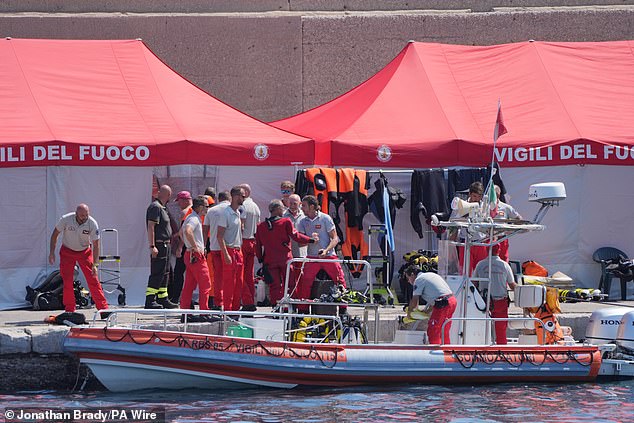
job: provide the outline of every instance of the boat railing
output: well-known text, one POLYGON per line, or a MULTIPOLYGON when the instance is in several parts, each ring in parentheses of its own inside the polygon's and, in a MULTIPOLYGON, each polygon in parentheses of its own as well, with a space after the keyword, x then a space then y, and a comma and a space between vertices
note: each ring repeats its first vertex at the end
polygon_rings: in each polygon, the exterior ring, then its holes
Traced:
MULTIPOLYGON (((516 321, 530 321, 535 322, 543 328, 542 335, 542 345, 545 345, 546 341, 546 333, 547 331, 545 323, 541 319, 533 317, 510 317, 504 318, 482 317, 452 317, 443 322, 441 329, 441 344, 445 346, 445 338, 444 334, 445 326, 450 323, 454 321, 481 321, 490 322, 505 321, 509 322, 516 321)), ((487 345, 493 345, 491 342, 487 345)), ((488 327, 487 330, 491 330, 488 327)))
MULTIPOLYGON (((346 259, 332 259, 330 258, 326 259, 302 257, 303 258, 294 258, 288 261, 287 260, 284 288, 284 298, 280 301, 282 301, 292 298, 294 292, 289 292, 291 268, 294 263, 302 263, 302 268, 307 263, 331 263, 335 262, 341 264, 364 265, 366 270, 366 293, 369 293, 369 297, 370 303, 374 303, 374 294, 373 285, 371 281, 371 265, 368 260, 346 259)), ((294 289, 296 289, 298 283, 296 283, 294 289)))
MULTIPOLYGON (((188 330, 188 326, 197 323, 216 323, 221 324, 223 336, 227 325, 237 324, 252 329, 256 329, 255 325, 250 324, 253 320, 248 321, 244 318, 268 319, 272 321, 281 321, 279 335, 285 340, 292 340, 294 333, 302 330, 306 331, 318 327, 328 325, 331 333, 343 333, 344 325, 339 314, 323 314, 265 311, 229 311, 182 309, 158 309, 129 308, 125 309, 117 309, 96 311, 91 322, 92 327, 103 321, 99 317, 101 313, 110 313, 105 320, 106 328, 120 328, 145 329, 147 325, 159 325, 159 330, 167 331, 174 330, 171 326, 175 323, 173 319, 178 318, 178 324, 184 325, 176 331, 187 333, 199 333, 201 332, 188 330), (291 322, 295 319, 299 320, 309 318, 317 322, 313 325, 300 328, 293 328, 291 322), (118 317, 124 315, 131 315, 133 320, 120 323, 118 317), (145 321, 139 320, 143 317, 161 318, 161 320, 145 321), (191 316, 207 316, 210 318, 195 321, 191 316)), ((326 342, 326 339, 310 339, 311 342, 326 342)), ((319 303, 326 305, 346 305, 342 303, 319 303)))

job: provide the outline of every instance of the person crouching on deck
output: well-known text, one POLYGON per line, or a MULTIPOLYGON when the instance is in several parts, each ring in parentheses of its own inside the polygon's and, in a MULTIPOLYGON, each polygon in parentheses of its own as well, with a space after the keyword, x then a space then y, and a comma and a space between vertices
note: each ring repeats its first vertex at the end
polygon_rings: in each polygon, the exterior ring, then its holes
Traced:
MULTIPOLYGON (((429 320, 427 332, 429 344, 442 344, 441 330, 444 322, 451 318, 457 306, 457 302, 450 288, 444 279, 436 273, 428 272, 423 272, 418 266, 412 265, 405 269, 405 274, 409 283, 413 285, 413 295, 408 307, 408 317, 412 318, 410 312, 417 308, 421 297, 425 300, 427 304, 432 306, 432 312, 429 320)), ((444 326, 444 344, 450 344, 450 338, 449 334, 451 326, 451 321, 444 326)))

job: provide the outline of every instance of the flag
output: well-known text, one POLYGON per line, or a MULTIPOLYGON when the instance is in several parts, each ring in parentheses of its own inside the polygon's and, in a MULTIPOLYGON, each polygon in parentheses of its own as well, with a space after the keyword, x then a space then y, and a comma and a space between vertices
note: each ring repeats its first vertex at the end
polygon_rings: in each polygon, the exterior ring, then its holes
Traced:
POLYGON ((499 100, 498 105, 498 107, 496 121, 494 131, 494 143, 496 142, 499 137, 507 133, 507 129, 504 124, 503 119, 503 117, 501 109, 501 104, 499 100))

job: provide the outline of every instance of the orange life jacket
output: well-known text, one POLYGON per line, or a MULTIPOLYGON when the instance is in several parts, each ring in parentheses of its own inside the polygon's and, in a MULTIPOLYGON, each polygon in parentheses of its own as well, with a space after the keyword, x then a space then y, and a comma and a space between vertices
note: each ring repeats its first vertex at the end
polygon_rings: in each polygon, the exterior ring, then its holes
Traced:
MULTIPOLYGON (((345 168, 338 171, 339 177, 338 197, 344 204, 346 220, 346 234, 341 246, 344 259, 356 259, 368 257, 368 246, 363 229, 362 221, 364 216, 368 210, 368 188, 367 175, 366 171, 345 168)), ((360 277, 364 266, 359 264, 348 264, 354 278, 360 277)))

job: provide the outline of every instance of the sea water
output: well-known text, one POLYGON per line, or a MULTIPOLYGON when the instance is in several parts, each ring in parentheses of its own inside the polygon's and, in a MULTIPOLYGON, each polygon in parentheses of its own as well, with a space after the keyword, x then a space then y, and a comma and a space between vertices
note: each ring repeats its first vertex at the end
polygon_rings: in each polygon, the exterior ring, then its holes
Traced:
MULTIPOLYGON (((172 391, 147 391, 127 393, 93 392, 74 393, 46 392, 0 395, 0 422, 7 410, 20 408, 66 410, 134 409, 148 411, 163 410, 166 422, 294 422, 494 422, 634 422, 634 381, 629 381, 581 384, 504 384, 477 386, 386 386, 282 390, 268 389, 257 389, 238 391, 216 391, 194 390, 172 391)), ((125 421, 143 421, 129 419, 125 421)))

